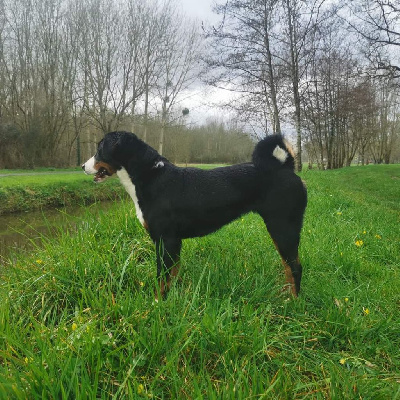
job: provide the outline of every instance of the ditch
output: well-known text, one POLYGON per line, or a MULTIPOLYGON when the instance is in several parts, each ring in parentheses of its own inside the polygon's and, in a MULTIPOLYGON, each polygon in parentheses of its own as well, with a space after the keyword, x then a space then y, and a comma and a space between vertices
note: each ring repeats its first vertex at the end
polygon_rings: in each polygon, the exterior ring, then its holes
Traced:
POLYGON ((108 210, 116 202, 110 201, 104 201, 87 206, 73 206, 57 209, 44 209, 40 211, 33 211, 14 213, 4 215, 0 215, 0 262, 12 257, 13 254, 32 251, 35 247, 40 246, 44 238, 52 237, 64 232, 76 229, 77 223, 81 221, 90 208, 91 213, 97 213, 108 210))

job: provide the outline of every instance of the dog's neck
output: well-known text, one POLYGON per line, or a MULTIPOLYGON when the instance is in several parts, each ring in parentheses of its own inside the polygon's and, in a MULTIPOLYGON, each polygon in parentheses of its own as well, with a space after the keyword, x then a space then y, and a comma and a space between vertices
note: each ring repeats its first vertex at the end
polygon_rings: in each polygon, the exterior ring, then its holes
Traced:
POLYGON ((142 211, 140 207, 139 202, 136 191, 136 188, 129 174, 125 168, 121 168, 121 169, 117 171, 117 175, 119 178, 122 184, 132 199, 135 205, 136 213, 137 217, 143 226, 145 222, 142 211))

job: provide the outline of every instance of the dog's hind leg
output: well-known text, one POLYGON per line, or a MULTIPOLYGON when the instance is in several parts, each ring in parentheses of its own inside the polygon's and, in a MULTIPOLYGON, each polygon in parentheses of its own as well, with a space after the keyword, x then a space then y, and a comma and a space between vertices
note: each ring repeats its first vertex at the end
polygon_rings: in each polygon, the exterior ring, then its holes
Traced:
POLYGON ((298 250, 300 239, 301 222, 288 221, 284 221, 272 218, 267 219, 269 220, 264 219, 268 230, 281 257, 285 269, 286 283, 291 293, 297 297, 300 291, 300 287, 302 274, 302 266, 299 260, 298 254, 298 250))
POLYGON ((180 254, 182 243, 182 239, 172 238, 161 238, 155 242, 157 259, 157 275, 158 287, 156 290, 156 299, 158 299, 158 294, 160 294, 162 298, 165 298, 168 291, 171 285, 171 280, 178 275, 179 269, 180 254))

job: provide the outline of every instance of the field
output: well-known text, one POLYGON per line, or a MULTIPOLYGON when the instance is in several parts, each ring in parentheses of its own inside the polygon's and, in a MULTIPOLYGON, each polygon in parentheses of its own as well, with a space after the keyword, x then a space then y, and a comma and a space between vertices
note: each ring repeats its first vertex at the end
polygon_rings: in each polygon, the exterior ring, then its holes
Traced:
POLYGON ((101 187, 93 184, 93 180, 81 171, 72 170, 58 171, 25 171, 21 174, 14 171, 0 170, 0 214, 32 210, 39 210, 45 208, 61 207, 69 205, 82 205, 95 202, 97 200, 114 199, 122 195, 124 191, 119 183, 118 179, 110 179, 101 187))
POLYGON ((399 200, 400 166, 366 166, 333 171, 305 171, 302 176, 308 186, 309 198, 300 251, 304 270, 302 292, 298 299, 292 299, 282 292, 283 272, 279 258, 260 218, 255 215, 245 216, 210 236, 184 241, 180 279, 165 302, 154 303, 155 260, 153 246, 146 233, 133 216, 132 203, 126 200, 95 218, 89 212, 84 216, 76 233, 64 233, 57 239, 46 239, 43 246, 29 256, 18 257, 1 267, 0 306, 0 398, 33 399, 202 399, 400 399, 400 207, 399 200))

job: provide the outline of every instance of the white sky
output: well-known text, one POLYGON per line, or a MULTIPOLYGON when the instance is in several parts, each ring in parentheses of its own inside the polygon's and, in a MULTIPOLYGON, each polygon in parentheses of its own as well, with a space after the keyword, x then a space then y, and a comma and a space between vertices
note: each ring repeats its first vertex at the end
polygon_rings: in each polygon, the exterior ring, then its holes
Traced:
MULTIPOLYGON (((189 114, 185 119, 187 124, 193 124, 200 125, 206 122, 207 118, 216 118, 224 120, 230 117, 226 112, 214 106, 220 102, 226 100, 233 95, 229 92, 208 87, 198 88, 188 91, 181 96, 181 101, 177 105, 177 109, 187 107, 189 110, 189 114)), ((206 25, 216 24, 220 17, 212 12, 212 6, 216 3, 222 3, 226 0, 176 0, 177 4, 182 6, 181 11, 189 17, 198 21, 200 25, 202 22, 206 25)))
MULTIPOLYGON (((192 18, 196 18, 201 21, 208 22, 215 20, 215 16, 212 11, 212 6, 215 2, 215 0, 180 0, 181 5, 182 3, 183 10, 186 14, 192 18)), ((178 0, 178 5, 180 1, 178 0)))

